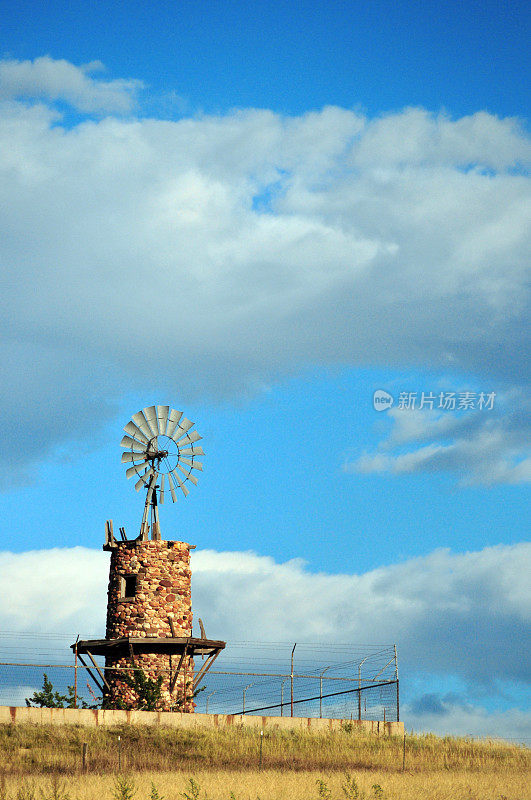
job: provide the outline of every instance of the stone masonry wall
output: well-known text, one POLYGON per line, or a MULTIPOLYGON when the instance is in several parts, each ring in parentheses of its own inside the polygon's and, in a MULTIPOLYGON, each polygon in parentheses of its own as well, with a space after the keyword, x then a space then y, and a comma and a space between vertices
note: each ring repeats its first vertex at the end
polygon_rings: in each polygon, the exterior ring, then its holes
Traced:
MULTIPOLYGON (((192 629, 190 545, 182 542, 166 541, 136 541, 120 542, 111 551, 108 596, 106 639, 114 639, 127 636, 145 639, 147 644, 150 637, 169 638, 173 636, 169 621, 171 617, 176 637, 191 636, 192 629), (126 578, 136 577, 136 590, 134 596, 125 597, 126 578)), ((195 705, 190 697, 194 666, 192 657, 185 658, 172 691, 170 687, 170 677, 178 666, 179 656, 153 652, 134 652, 134 663, 150 678, 163 677, 161 710, 171 710, 179 706, 188 713, 194 710, 195 705)), ((109 699, 113 702, 120 700, 128 705, 135 702, 135 692, 120 680, 120 673, 107 670, 106 676, 111 688, 109 699)), ((106 657, 106 667, 131 667, 131 654, 118 658, 110 656, 106 657)))

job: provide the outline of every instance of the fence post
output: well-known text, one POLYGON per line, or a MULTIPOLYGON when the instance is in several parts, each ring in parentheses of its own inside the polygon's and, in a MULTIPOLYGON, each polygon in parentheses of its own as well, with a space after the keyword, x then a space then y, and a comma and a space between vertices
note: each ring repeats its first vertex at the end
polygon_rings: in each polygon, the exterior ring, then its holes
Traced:
POLYGON ((399 681, 398 670, 397 651, 397 647, 394 643, 394 654, 395 668, 396 690, 397 714, 397 723, 400 719, 399 712, 399 681))
POLYGON ((396 683, 396 698, 397 718, 397 723, 400 719, 399 710, 399 681, 397 678, 396 683))
POLYGON ((243 707, 242 714, 245 715, 245 706, 246 690, 251 687, 254 686, 254 683, 250 683, 252 684, 249 684, 243 688, 243 707))
POLYGON ((328 665, 320 674, 320 696, 319 701, 320 699, 319 708, 319 718, 322 718, 322 692, 323 676, 325 672, 329 669, 331 669, 333 665, 328 665))
POLYGON ((78 658, 77 645, 79 638, 79 633, 76 639, 74 651, 75 656, 74 675, 74 708, 78 709, 77 708, 77 699, 78 677, 78 658))
POLYGON ((119 734, 118 739, 118 767, 119 773, 121 770, 121 737, 119 734))
POLYGON ((87 762, 87 758, 88 744, 84 741, 82 748, 82 766, 84 773, 86 770, 87 762))
POLYGON ((263 743, 263 737, 264 733, 262 729, 260 732, 260 746, 259 767, 260 772, 262 768, 263 743))
POLYGON ((359 662, 358 667, 358 720, 361 721, 361 667, 363 664, 370 656, 367 656, 359 662))
POLYGON ((283 716, 283 711, 284 701, 283 696, 284 698, 284 691, 283 687, 285 682, 286 682, 287 678, 285 678, 285 679, 281 681, 281 716, 283 716))
POLYGON ((293 698, 294 683, 293 685, 294 675, 293 670, 294 652, 296 647, 296 643, 295 643, 292 650, 291 657, 291 671, 290 675, 291 693, 291 717, 293 717, 293 703, 294 697, 293 698))

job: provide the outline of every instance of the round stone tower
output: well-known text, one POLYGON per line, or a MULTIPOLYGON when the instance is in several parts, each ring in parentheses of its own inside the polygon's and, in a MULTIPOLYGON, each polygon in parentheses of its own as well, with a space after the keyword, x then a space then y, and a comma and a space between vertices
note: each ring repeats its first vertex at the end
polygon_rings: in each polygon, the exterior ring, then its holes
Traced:
POLYGON ((158 707, 162 710, 178 709, 189 712, 194 710, 192 691, 194 672, 193 658, 185 650, 179 655, 175 650, 175 640, 192 637, 190 545, 182 542, 159 540, 117 541, 111 551, 107 612, 106 639, 117 642, 117 647, 106 652, 107 697, 110 706, 120 702, 133 706, 136 699, 135 691, 123 680, 123 672, 112 668, 133 666, 142 671, 146 677, 156 679, 162 675, 161 701, 158 707), (126 640, 127 648, 118 646, 119 640, 126 640), (169 640, 166 648, 164 639, 169 640))

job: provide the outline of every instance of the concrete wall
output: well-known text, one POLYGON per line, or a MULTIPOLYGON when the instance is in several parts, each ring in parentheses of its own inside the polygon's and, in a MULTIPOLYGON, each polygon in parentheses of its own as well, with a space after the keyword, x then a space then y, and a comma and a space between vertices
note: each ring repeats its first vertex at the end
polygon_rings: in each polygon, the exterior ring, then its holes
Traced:
POLYGON ((237 726, 256 729, 275 728, 286 730, 308 730, 312 732, 326 732, 330 730, 339 730, 343 724, 352 724, 354 732, 357 729, 380 736, 404 735, 404 722, 386 722, 289 717, 274 717, 239 715, 197 714, 186 714, 175 712, 160 712, 74 709, 54 709, 0 706, 0 724, 35 724, 58 725, 72 724, 88 726, 110 726, 124 724, 157 725, 180 728, 237 726))

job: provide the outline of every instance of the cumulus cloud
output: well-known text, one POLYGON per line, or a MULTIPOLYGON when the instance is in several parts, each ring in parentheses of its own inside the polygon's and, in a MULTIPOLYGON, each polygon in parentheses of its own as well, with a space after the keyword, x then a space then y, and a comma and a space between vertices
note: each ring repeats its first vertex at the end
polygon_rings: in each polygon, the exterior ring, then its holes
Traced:
POLYGON ((95 61, 85 65, 77 66, 63 59, 55 59, 45 56, 29 60, 4 59, 0 61, 0 99, 20 99, 54 101, 63 101, 82 112, 94 112, 100 114, 129 112, 136 106, 136 95, 143 85, 141 81, 132 79, 103 80, 92 75, 105 69, 101 62, 95 61))
POLYGON ((194 601, 197 611, 217 636, 245 640, 248 630, 260 630, 264 640, 288 640, 363 642, 368 640, 387 644, 399 642, 401 663, 408 669, 457 674, 468 680, 487 683, 500 679, 528 680, 529 676, 527 661, 523 653, 515 652, 514 642, 523 641, 528 634, 531 608, 525 565, 531 557, 531 545, 489 547, 477 553, 453 554, 446 550, 438 550, 428 556, 377 569, 361 575, 310 574, 300 560, 277 564, 270 558, 247 553, 221 553, 200 550, 194 557, 194 601), (510 660, 500 655, 511 651, 510 660))
POLYGON ((490 711, 480 705, 473 705, 465 700, 459 700, 449 695, 428 694, 402 706, 403 717, 406 721, 406 729, 418 732, 430 732, 440 735, 472 736, 489 737, 528 742, 531 728, 531 712, 514 707, 503 711, 490 711))
MULTIPOLYGON (((201 615, 210 637, 228 640, 290 641, 398 644, 402 670, 453 675, 478 685, 491 686, 499 680, 529 681, 529 663, 525 652, 514 643, 527 641, 531 612, 528 576, 531 565, 531 544, 490 547, 475 553, 453 554, 445 550, 361 574, 311 574, 300 559, 279 564, 271 558, 252 553, 199 551, 193 554, 193 600, 195 620, 201 615)), ((37 617, 43 631, 99 636, 104 633, 108 555, 84 547, 18 553, 0 553, 0 570, 3 576, 0 600, 0 628, 22 632, 34 630, 37 617)))
MULTIPOLYGON (((46 457, 64 437, 59 423, 76 405, 95 428, 111 412, 113 400, 127 391, 149 390, 180 397, 225 398, 253 392, 309 364, 410 366, 488 374, 520 385, 527 369, 521 334, 528 324, 525 273, 529 248, 529 184, 524 171, 530 155, 529 141, 517 121, 480 112, 458 120, 412 108, 373 120, 348 110, 332 107, 292 118, 256 109, 170 121, 142 118, 88 120, 64 129, 53 105, 16 102, 21 95, 68 99, 87 109, 127 109, 135 87, 92 79, 88 69, 40 58, 33 63, 3 62, 4 95, 10 99, 0 104, 0 258, 4 304, 1 359, 2 402, 14 412, 1 415, 1 458, 11 459, 14 434, 27 461, 46 457), (28 431, 44 429, 37 449, 28 431), (28 404, 33 398, 24 420, 15 410, 28 404)), ((16 463, 8 474, 20 479, 25 465, 16 463)))
POLYGON ((81 547, 65 549, 57 548, 19 553, 0 552, 0 572, 2 576, 2 586, 0 592, 0 629, 14 632, 39 631, 49 634, 69 634, 83 630, 92 633, 100 632, 105 623, 106 596, 108 576, 108 558, 105 553, 81 547))
POLYGON ((444 472, 457 474, 462 485, 516 484, 531 481, 531 457, 529 451, 531 428, 528 402, 523 394, 515 392, 502 403, 501 408, 494 411, 464 411, 458 414, 447 411, 391 408, 387 413, 393 423, 389 436, 382 440, 374 452, 365 453, 354 461, 345 464, 345 470, 363 473, 387 473, 398 475, 428 472, 444 472))

